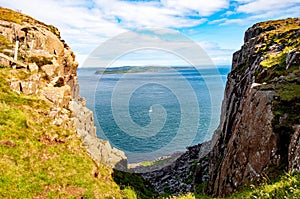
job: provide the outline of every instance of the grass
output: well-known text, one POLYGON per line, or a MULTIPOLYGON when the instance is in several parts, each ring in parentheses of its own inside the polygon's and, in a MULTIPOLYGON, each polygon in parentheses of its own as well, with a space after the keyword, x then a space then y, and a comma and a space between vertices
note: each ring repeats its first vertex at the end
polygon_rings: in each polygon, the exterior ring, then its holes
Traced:
POLYGON ((22 22, 23 17, 21 13, 17 12, 11 12, 11 10, 3 8, 0 7, 0 17, 1 15, 0 19, 6 21, 15 23, 19 24, 23 23, 22 22))
POLYGON ((167 164, 173 161, 173 158, 171 157, 166 158, 157 160, 149 161, 145 161, 141 162, 139 166, 145 167, 158 166, 162 166, 167 164))
POLYGON ((35 63, 40 67, 48 64, 52 64, 52 60, 53 59, 42 56, 31 56, 27 58, 25 58, 25 61, 28 63, 35 63))
MULTIPOLYGON (((250 185, 250 188, 248 188, 243 191, 238 192, 229 197, 226 198, 229 199, 258 199, 281 198, 285 198, 296 199, 300 197, 300 175, 299 173, 293 174, 286 173, 280 177, 276 180, 270 181, 270 180, 260 185, 250 185)), ((211 199, 211 197, 202 195, 196 195, 192 193, 190 193, 185 195, 174 197, 176 196, 170 197, 168 198, 172 199, 211 199)))
MULTIPOLYGON (((0 198, 74 198, 78 197, 93 198, 134 198, 134 191, 126 186, 123 191, 114 181, 112 177, 113 170, 104 165, 97 166, 87 155, 86 151, 81 145, 81 141, 77 136, 74 129, 58 127, 51 124, 51 120, 47 115, 50 106, 46 102, 34 96, 19 95, 9 89, 9 85, 5 78, 11 75, 11 69, 4 68, 0 68, 0 198)), ((14 73, 18 73, 15 69, 14 73)))
POLYGON ((6 49, 12 47, 12 43, 9 41, 8 40, 8 39, 1 34, 0 35, 0 41, 1 47, 0 45, 0 50, 6 49))
POLYGON ((12 10, 5 8, 0 7, 0 20, 4 20, 5 21, 14 23, 22 25, 25 22, 32 24, 39 24, 46 27, 47 29, 56 35, 60 38, 60 34, 57 28, 51 25, 48 25, 33 18, 29 16, 24 14, 19 11, 16 12, 12 10))
POLYGON ((153 188, 152 185, 140 176, 137 174, 124 172, 116 170, 115 171, 113 175, 114 180, 120 185, 121 189, 128 190, 128 187, 135 192, 137 198, 140 199, 158 198, 160 196, 159 195, 155 193, 153 188))
POLYGON ((271 31, 275 32, 286 32, 293 29, 298 29, 299 27, 299 25, 293 21, 298 19, 290 18, 289 19, 277 20, 271 20, 264 22, 258 23, 257 25, 263 28, 266 28, 272 26, 276 27, 276 29, 271 31))
POLYGON ((265 68, 269 68, 274 66, 277 65, 282 65, 286 64, 284 63, 286 59, 286 52, 282 52, 274 56, 268 55, 267 54, 266 59, 261 62, 260 65, 265 68))
POLYGON ((288 173, 283 174, 278 180, 272 181, 274 182, 265 183, 259 186, 251 185, 251 188, 247 190, 240 193, 235 194, 228 198, 231 198, 229 199, 240 198, 271 198, 291 198, 295 199, 300 197, 300 174, 298 173, 293 175, 288 173))

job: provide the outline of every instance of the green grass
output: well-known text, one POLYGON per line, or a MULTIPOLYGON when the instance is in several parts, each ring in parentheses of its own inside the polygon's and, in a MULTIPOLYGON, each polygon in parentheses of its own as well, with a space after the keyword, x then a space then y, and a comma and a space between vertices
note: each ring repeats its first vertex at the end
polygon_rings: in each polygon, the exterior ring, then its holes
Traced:
POLYGON ((0 7, 0 20, 4 20, 5 21, 14 23, 19 24, 21 24, 25 22, 32 24, 39 24, 46 27, 47 29, 56 35, 60 38, 60 34, 57 28, 51 25, 48 25, 33 18, 27 15, 20 12, 16 12, 12 10, 6 8, 0 7))
POLYGON ((52 64, 52 62, 51 58, 49 58, 42 56, 30 56, 32 57, 25 58, 25 61, 28 63, 35 63, 40 67, 44 65, 51 64, 52 64))
POLYGON ((173 161, 173 158, 164 158, 164 159, 149 161, 147 161, 141 162, 139 166, 145 167, 158 166, 162 166, 167 164, 173 161))
POLYGON ((152 198, 156 198, 160 197, 155 193, 153 188, 150 183, 137 174, 124 172, 116 170, 115 169, 113 176, 114 180, 120 185, 121 189, 125 189, 124 190, 128 189, 128 187, 136 193, 136 197, 139 199, 147 199, 152 198))
POLYGON ((21 24, 22 22, 22 18, 23 18, 21 14, 17 12, 12 12, 8 9, 2 8, 0 6, 0 17, 1 15, 0 19, 3 20, 10 22, 17 23, 17 24, 21 24))
POLYGON ((266 28, 272 26, 277 28, 275 29, 264 32, 258 36, 258 41, 259 39, 261 45, 257 49, 256 53, 261 55, 265 59, 259 65, 264 69, 261 73, 269 73, 267 74, 261 74, 260 75, 261 71, 257 73, 258 79, 257 77, 258 82, 263 81, 265 76, 267 76, 266 80, 271 80, 271 78, 278 77, 281 75, 287 75, 285 74, 281 74, 285 72, 286 64, 286 57, 288 52, 292 50, 299 51, 300 49, 300 37, 297 36, 297 32, 300 28, 300 26, 295 20, 291 18, 286 20, 277 20, 260 23, 255 25, 262 28, 266 28), (273 45, 280 46, 284 47, 277 52, 276 52, 271 48, 275 46, 273 45))
MULTIPOLYGON (((277 198, 284 199, 282 198, 296 199, 300 198, 300 173, 294 174, 285 173, 285 174, 278 178, 277 180, 271 181, 266 182, 260 185, 251 185, 243 191, 238 192, 229 197, 226 198, 228 199, 258 199, 256 198, 262 199, 277 198)), ((171 199, 209 199, 212 197, 201 195, 196 195, 192 193, 190 193, 185 195, 174 197, 168 197, 171 199)))
POLYGON ((229 199, 238 198, 267 198, 265 199, 272 198, 295 198, 295 199, 300 197, 300 175, 299 173, 292 175, 288 173, 282 175, 279 179, 272 182, 266 183, 263 184, 259 186, 251 185, 251 188, 247 190, 240 193, 235 194, 228 198, 231 198, 229 199))
MULTIPOLYGON (((58 127, 51 124, 51 120, 47 115, 50 106, 46 102, 34 96, 19 95, 9 89, 9 85, 5 78, 11 75, 11 69, 4 68, 0 68, 0 198, 32 198, 36 197, 45 198, 74 198, 78 197, 93 198, 133 198, 135 192, 125 186, 123 192, 120 188, 114 181, 112 177, 113 170, 104 165, 97 166, 88 156, 79 139, 76 134, 74 129, 58 127)), ((15 69, 14 74, 18 73, 15 69)))
POLYGON ((12 47, 12 43, 9 41, 8 40, 8 39, 1 34, 0 35, 0 51, 2 51, 4 49, 11 48, 12 47))
POLYGON ((286 62, 286 56, 287 52, 293 49, 293 47, 286 47, 283 51, 278 54, 274 55, 268 55, 270 54, 265 55, 266 59, 261 62, 260 65, 265 68, 269 68, 277 65, 281 65, 285 67, 286 65, 285 60, 286 62))

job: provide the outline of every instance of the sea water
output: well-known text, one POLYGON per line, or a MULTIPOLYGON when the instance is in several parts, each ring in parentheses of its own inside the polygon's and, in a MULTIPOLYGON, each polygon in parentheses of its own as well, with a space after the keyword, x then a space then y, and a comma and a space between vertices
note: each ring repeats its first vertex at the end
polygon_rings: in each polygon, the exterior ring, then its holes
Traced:
POLYGON ((210 139, 219 122, 221 106, 226 78, 229 71, 229 67, 221 67, 212 69, 197 69, 191 68, 140 73, 110 74, 96 75, 95 72, 98 69, 84 68, 77 69, 80 87, 80 95, 86 98, 88 108, 94 111, 95 124, 97 128, 97 137, 104 139, 109 140, 112 146, 117 148, 123 150, 126 154, 130 163, 153 160, 162 156, 168 155, 178 151, 184 151, 186 147, 206 141, 210 139))

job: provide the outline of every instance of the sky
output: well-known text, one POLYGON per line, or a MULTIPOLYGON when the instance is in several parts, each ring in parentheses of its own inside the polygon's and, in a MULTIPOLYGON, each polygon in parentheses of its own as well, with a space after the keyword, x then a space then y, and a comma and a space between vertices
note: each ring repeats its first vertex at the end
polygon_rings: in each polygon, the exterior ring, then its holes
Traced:
MULTIPOLYGON (((215 65, 230 65, 233 52, 239 50, 243 43, 244 32, 255 23, 261 21, 300 16, 300 0, 205 0, 103 0, 0 0, 0 6, 20 11, 48 24, 52 24, 60 30, 62 38, 67 42, 76 55, 76 59, 80 64, 79 68, 84 66, 84 62, 94 51, 98 47, 111 40, 118 40, 122 34, 133 31, 134 33, 130 34, 131 42, 139 43, 144 41, 139 40, 139 36, 134 37, 137 30, 152 28, 158 28, 161 30, 158 36, 152 33, 147 35, 146 39, 150 41, 148 37, 152 37, 157 42, 161 40, 174 42, 169 30, 174 31, 186 37, 200 46, 209 56, 215 65)), ((132 65, 184 65, 182 58, 163 49, 135 49, 113 60, 109 66, 132 65)), ((118 48, 118 46, 109 46, 109 48, 118 48)))

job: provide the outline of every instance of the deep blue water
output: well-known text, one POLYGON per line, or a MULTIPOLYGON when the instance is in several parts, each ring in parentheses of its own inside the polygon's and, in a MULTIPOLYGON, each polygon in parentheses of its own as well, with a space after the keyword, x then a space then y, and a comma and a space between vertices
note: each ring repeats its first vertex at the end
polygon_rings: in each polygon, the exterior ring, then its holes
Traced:
POLYGON ((96 69, 78 69, 78 74, 80 86, 80 95, 86 98, 87 102, 87 107, 94 111, 95 122, 98 137, 109 140, 113 146, 126 152, 130 162, 136 162, 156 159, 161 156, 170 154, 177 151, 184 151, 186 147, 192 145, 206 141, 210 139, 219 122, 220 112, 226 78, 229 71, 229 68, 207 69, 190 69, 170 70, 150 73, 137 73, 117 74, 95 75, 96 69))

